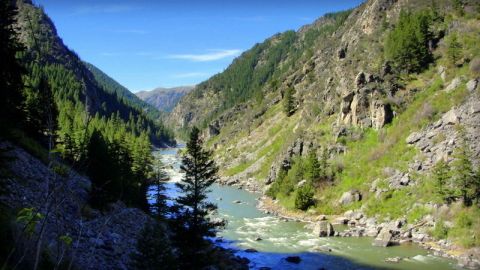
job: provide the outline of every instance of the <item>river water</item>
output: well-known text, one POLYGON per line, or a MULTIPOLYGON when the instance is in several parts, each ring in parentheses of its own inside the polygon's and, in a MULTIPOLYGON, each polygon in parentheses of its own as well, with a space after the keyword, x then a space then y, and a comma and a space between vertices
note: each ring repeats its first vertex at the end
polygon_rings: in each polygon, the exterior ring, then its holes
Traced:
MULTIPOLYGON (((365 237, 359 238, 343 238, 337 237, 323 238, 315 237, 309 229, 305 228, 306 223, 290 221, 284 221, 274 216, 263 213, 256 208, 258 195, 233 187, 214 184, 211 189, 209 199, 217 204, 219 215, 229 222, 224 230, 218 233, 218 245, 236 250, 236 254, 249 259, 251 269, 258 269, 262 267, 269 267, 275 269, 397 269, 443 270, 448 269, 458 269, 453 261, 431 255, 425 250, 413 244, 385 248, 372 246, 372 238, 365 237), (300 256, 301 260, 299 264, 289 263, 284 259, 288 256, 300 256), (397 256, 403 258, 399 263, 387 263, 384 259, 397 256), (247 252, 246 249, 254 249, 259 252, 247 252), (256 241, 257 237, 263 240, 256 241)), ((180 181, 182 176, 179 168, 180 160, 177 155, 177 149, 166 149, 154 153, 168 166, 167 172, 171 179, 167 185, 168 195, 172 197, 176 196, 175 182, 180 181)))

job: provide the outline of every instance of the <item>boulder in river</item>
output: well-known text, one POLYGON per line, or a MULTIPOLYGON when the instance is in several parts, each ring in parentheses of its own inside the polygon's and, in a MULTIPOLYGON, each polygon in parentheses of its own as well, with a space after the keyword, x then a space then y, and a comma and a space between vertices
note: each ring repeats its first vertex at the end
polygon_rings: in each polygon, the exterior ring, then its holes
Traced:
POLYGON ((376 246, 387 247, 391 245, 392 245, 392 238, 393 236, 390 230, 386 228, 383 228, 374 240, 373 245, 376 246))
POLYGON ((292 263, 299 264, 301 262, 301 258, 298 256, 289 256, 285 258, 286 261, 292 263))
POLYGON ((329 221, 325 220, 322 220, 315 224, 315 225, 313 230, 314 234, 319 236, 320 237, 325 237, 334 236, 335 231, 332 225, 329 221))
POLYGON ((248 253, 257 253, 258 251, 257 250, 252 248, 248 248, 248 249, 243 250, 248 253))

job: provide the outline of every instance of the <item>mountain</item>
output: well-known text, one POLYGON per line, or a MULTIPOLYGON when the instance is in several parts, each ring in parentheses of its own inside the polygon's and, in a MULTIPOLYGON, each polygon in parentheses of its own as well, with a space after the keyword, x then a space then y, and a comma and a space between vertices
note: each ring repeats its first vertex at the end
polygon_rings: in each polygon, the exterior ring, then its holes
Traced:
MULTIPOLYGON (((169 124, 180 132, 187 131, 194 125, 202 128, 206 145, 213 151, 225 183, 242 185, 246 189, 262 190, 265 195, 263 205, 278 206, 287 212, 309 210, 300 214, 340 216, 356 224, 372 217, 372 236, 392 235, 394 241, 415 241, 424 243, 430 240, 447 239, 459 250, 478 246, 480 236, 479 183, 480 144, 477 137, 480 133, 479 104, 480 51, 478 47, 480 29, 478 1, 370 0, 351 10, 326 15, 298 30, 276 34, 242 54, 224 71, 201 83, 178 103, 169 116, 169 124), (401 222, 400 228, 378 235, 378 224, 389 226, 387 221, 401 222), (416 228, 403 236, 407 226, 416 228), (365 219, 350 218, 354 212, 365 219), (468 218, 468 225, 461 222, 468 218)), ((456 259, 467 258, 468 252, 461 253, 456 259)))
POLYGON ((157 88, 153 90, 149 91, 142 91, 135 93, 137 97, 149 104, 153 106, 157 109, 164 112, 170 112, 175 106, 183 96, 190 92, 195 86, 179 86, 181 87, 167 88, 157 88))
POLYGON ((153 119, 158 119, 160 116, 160 114, 156 108, 140 99, 136 95, 131 92, 125 87, 116 81, 92 64, 84 62, 85 65, 90 72, 94 75, 95 79, 99 84, 104 89, 110 93, 116 95, 123 102, 130 105, 132 107, 143 110, 145 113, 153 119))

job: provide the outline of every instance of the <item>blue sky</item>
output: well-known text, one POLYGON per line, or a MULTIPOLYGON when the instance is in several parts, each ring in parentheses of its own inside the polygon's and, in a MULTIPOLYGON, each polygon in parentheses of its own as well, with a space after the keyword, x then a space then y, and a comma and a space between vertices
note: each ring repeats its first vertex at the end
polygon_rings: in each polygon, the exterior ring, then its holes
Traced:
POLYGON ((132 91, 149 90, 160 86, 165 87, 196 84, 225 69, 239 54, 276 33, 298 28, 313 21, 325 13, 351 8, 360 4, 363 0, 245 0, 241 1, 223 0, 156 0, 79 0, 75 1, 55 0, 35 0, 34 2, 42 6, 55 24, 59 34, 69 48, 78 53, 82 59, 95 65, 132 91))

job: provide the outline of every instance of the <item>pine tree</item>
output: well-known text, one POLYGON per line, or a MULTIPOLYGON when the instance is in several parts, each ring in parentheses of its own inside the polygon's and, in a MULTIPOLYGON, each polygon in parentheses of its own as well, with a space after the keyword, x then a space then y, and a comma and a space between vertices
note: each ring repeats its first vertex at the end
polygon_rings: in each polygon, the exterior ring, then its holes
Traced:
POLYGON ((207 195, 209 191, 209 187, 217 180, 217 173, 218 169, 211 157, 211 152, 202 149, 202 142, 198 128, 194 127, 191 132, 189 141, 188 141, 185 154, 182 159, 181 169, 185 174, 181 182, 176 184, 181 194, 176 200, 177 206, 179 209, 176 214, 175 226, 177 231, 176 238, 182 252, 184 259, 182 262, 186 263, 186 268, 197 269, 205 265, 206 257, 200 254, 208 242, 203 238, 215 236, 217 229, 224 225, 224 221, 213 221, 209 216, 210 213, 216 210, 216 205, 207 201, 207 195))
POLYGON ((460 59, 462 55, 462 45, 458 40, 457 34, 453 33, 452 33, 449 40, 448 41, 447 55, 448 59, 452 65, 455 65, 460 59))
POLYGON ((434 182, 435 191, 445 202, 450 203, 453 198, 454 194, 452 190, 450 185, 451 175, 450 171, 451 169, 449 165, 442 159, 435 165, 433 169, 432 174, 434 182))
POLYGON ((385 44, 385 57, 393 62, 394 65, 400 70, 407 72, 417 72, 423 70, 432 59, 432 55, 429 49, 428 43, 431 39, 431 34, 429 27, 431 23, 431 19, 430 15, 424 12, 411 13, 409 12, 401 11, 398 22, 394 29, 388 34, 385 44))
POLYGON ((17 41, 17 37, 14 29, 15 17, 16 13, 14 7, 13 1, 1 1, 0 6, 0 40, 1 44, 0 49, 0 58, 1 60, 0 69, 0 124, 4 129, 5 125, 16 125, 22 118, 21 106, 23 99, 21 92, 23 85, 22 76, 24 70, 16 56, 17 53, 22 51, 23 49, 17 41))
POLYGON ((163 270, 178 269, 178 264, 172 250, 172 244, 168 236, 168 230, 165 225, 157 221, 151 221, 145 225, 137 242, 137 253, 131 255, 133 263, 132 268, 140 270, 163 270))
POLYGON ((284 98, 283 105, 284 111, 287 116, 292 116, 295 111, 295 105, 294 94, 294 90, 292 87, 288 87, 285 93, 284 98))
POLYGON ((168 175, 166 173, 163 168, 163 164, 159 158, 154 160, 152 168, 152 183, 155 190, 154 199, 155 200, 151 207, 151 211, 154 216, 160 219, 164 218, 168 211, 167 201, 168 197, 165 193, 166 191, 165 183, 168 179, 168 175))
POLYGON ((321 178, 322 174, 320 164, 317 157, 315 149, 310 149, 307 158, 306 172, 307 180, 309 180, 311 184, 312 183, 316 183, 321 178))
POLYGON ((453 172, 454 170, 453 178, 455 185, 459 192, 459 196, 463 199, 464 206, 470 206, 472 202, 473 197, 475 193, 475 177, 472 163, 470 159, 470 153, 467 146, 464 141, 456 150, 454 154, 455 159, 453 163, 453 172))

